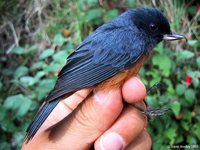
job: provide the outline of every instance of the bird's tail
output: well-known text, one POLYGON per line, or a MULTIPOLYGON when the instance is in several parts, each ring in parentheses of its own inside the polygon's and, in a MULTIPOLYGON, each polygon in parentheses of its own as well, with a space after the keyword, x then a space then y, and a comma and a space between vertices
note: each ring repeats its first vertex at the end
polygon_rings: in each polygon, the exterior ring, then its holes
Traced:
POLYGON ((29 126, 26 132, 27 132, 24 140, 28 143, 34 136, 38 130, 47 118, 52 111, 56 106, 59 103, 60 99, 56 99, 58 100, 49 101, 51 102, 46 102, 40 109, 37 113, 32 122, 29 126))

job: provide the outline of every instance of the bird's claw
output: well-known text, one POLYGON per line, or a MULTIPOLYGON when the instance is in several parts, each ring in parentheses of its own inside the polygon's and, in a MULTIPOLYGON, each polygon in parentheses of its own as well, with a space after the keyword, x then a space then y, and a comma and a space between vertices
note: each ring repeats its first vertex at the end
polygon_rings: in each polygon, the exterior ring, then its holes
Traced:
MULTIPOLYGON (((170 109, 166 108, 162 109, 157 108, 153 109, 149 109, 145 110, 135 105, 133 105, 133 106, 144 114, 148 117, 151 118, 149 117, 156 116, 160 116, 165 114, 170 109)), ((158 87, 162 85, 162 83, 160 82, 155 83, 153 86, 152 86, 149 88, 147 88, 147 92, 148 94, 153 91, 153 90, 158 88, 158 87)), ((146 105, 147 107, 147 104, 145 100, 144 102, 146 105)))
POLYGON ((148 109, 141 112, 150 117, 155 116, 160 116, 165 114, 165 112, 166 114, 169 109, 168 108, 162 109, 156 108, 158 109, 148 109))

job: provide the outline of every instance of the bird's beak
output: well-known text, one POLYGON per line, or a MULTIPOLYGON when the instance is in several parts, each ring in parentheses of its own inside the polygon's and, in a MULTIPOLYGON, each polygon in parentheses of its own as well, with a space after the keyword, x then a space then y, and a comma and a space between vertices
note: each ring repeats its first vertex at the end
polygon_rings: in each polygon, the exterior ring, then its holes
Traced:
POLYGON ((163 40, 170 41, 178 40, 185 39, 187 43, 187 37, 186 39, 185 35, 175 33, 175 32, 170 33, 172 34, 166 34, 163 36, 163 40))

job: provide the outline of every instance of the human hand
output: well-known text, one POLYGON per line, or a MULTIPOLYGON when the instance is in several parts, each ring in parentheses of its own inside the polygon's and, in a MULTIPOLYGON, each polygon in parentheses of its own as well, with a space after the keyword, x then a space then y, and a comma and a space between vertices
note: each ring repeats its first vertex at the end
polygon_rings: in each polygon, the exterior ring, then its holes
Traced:
POLYGON ((94 146, 95 150, 105 150, 132 149, 151 149, 152 142, 150 137, 145 128, 147 124, 147 120, 146 116, 131 105, 132 104, 137 105, 145 109, 145 105, 142 101, 146 95, 146 90, 144 85, 138 77, 133 77, 124 83, 123 87, 118 89, 107 92, 99 91, 95 91, 93 95, 88 96, 91 91, 90 89, 81 90, 69 97, 61 101, 56 107, 41 127, 32 140, 28 144, 24 143, 21 150, 30 150, 35 149, 39 150, 50 149, 61 150, 59 149, 87 150, 94 146), (122 101, 122 96, 126 103, 122 101), (56 126, 50 127, 55 124, 56 126), (82 100, 86 98, 86 101, 82 100))

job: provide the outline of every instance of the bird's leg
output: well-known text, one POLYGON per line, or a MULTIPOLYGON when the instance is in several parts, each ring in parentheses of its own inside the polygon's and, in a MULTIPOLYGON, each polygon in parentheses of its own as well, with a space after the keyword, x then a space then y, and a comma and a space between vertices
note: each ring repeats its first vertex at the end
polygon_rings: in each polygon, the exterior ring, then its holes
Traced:
POLYGON ((158 82, 156 83, 152 86, 149 88, 147 88, 147 94, 148 94, 154 90, 155 89, 156 89, 162 85, 161 82, 158 82))
POLYGON ((166 112, 170 109, 166 108, 162 109, 156 108, 152 109, 148 109, 141 112, 150 117, 154 116, 158 116, 163 115, 166 113, 168 113, 166 112))
MULTIPOLYGON (((164 115, 169 109, 167 108, 160 110, 162 109, 157 108, 153 109, 149 109, 145 110, 139 107, 134 105, 135 108, 139 110, 143 113, 149 117, 156 116, 164 115)), ((148 94, 153 91, 153 90, 158 88, 158 87, 162 85, 161 82, 159 82, 155 83, 152 87, 148 88, 147 89, 147 94, 148 94)), ((148 104, 144 101, 146 105, 148 104)))
POLYGON ((160 109, 159 108, 151 109, 144 110, 144 109, 138 106, 134 105, 132 106, 134 107, 149 117, 156 116, 164 115, 166 113, 168 112, 166 111, 170 110, 168 108, 160 109))

